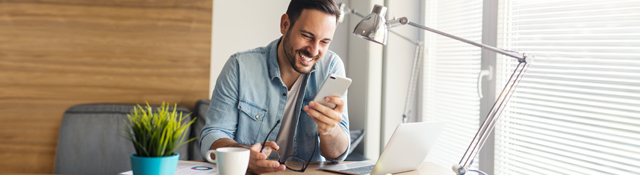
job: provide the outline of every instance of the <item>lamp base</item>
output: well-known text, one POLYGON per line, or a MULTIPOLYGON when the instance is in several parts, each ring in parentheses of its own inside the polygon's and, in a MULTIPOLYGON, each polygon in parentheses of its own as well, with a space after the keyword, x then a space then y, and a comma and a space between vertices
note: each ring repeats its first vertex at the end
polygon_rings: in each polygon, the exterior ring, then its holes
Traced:
POLYGON ((453 165, 452 169, 456 174, 457 175, 463 175, 467 173, 467 169, 464 167, 458 164, 454 164, 456 165, 453 165))
POLYGON ((456 174, 457 175, 465 175, 467 172, 472 171, 470 172, 475 172, 479 174, 485 175, 489 175, 488 174, 482 171, 478 170, 469 170, 465 167, 462 166, 458 164, 454 164, 456 165, 453 165, 452 169, 456 174))

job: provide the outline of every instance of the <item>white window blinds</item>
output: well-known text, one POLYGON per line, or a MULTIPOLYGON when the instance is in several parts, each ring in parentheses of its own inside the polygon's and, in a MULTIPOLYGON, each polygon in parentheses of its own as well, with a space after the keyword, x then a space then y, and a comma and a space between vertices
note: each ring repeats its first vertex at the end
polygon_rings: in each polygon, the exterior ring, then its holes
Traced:
MULTIPOLYGON (((477 79, 480 69, 481 51, 478 47, 449 38, 428 32, 426 32, 426 50, 424 66, 423 93, 423 121, 447 121, 448 123, 438 141, 427 157, 426 161, 434 162, 442 166, 449 167, 459 162, 478 128, 479 124, 480 103, 477 90, 477 79)), ((482 0, 426 0, 426 26, 480 43, 482 34, 482 0)), ((477 167, 477 163, 472 167, 477 167)))
MULTIPOLYGON (((595 0, 571 1, 567 0, 555 1, 507 0, 501 1, 499 47, 536 55, 535 59, 500 119, 495 131, 495 174, 640 174, 640 0, 613 0, 609 1, 595 0)), ((504 57, 498 67, 498 83, 503 84, 513 68, 513 59, 504 57)))

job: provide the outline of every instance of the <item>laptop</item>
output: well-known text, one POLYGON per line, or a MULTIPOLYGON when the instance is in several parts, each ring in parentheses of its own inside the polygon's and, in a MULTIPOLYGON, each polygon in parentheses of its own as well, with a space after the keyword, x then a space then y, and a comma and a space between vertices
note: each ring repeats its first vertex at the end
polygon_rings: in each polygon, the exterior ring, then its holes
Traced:
POLYGON ((416 170, 421 166, 427 155, 439 136, 446 122, 419 122, 417 123, 406 123, 398 125, 396 129, 376 163, 369 161, 342 164, 320 167, 322 170, 346 174, 363 175, 383 175, 391 173, 398 173, 416 170))

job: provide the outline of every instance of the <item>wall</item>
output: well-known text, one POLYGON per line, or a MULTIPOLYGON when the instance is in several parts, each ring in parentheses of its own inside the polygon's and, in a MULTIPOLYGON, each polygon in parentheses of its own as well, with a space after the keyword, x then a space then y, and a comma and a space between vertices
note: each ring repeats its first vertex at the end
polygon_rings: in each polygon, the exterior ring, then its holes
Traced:
MULTIPOLYGON (((409 39, 410 41, 404 39, 398 35, 389 32, 387 45, 384 48, 383 74, 382 91, 382 117, 381 148, 385 147, 388 141, 398 125, 402 123, 402 116, 403 116, 411 72, 416 45, 412 42, 419 42, 421 30, 413 26, 405 25, 396 27, 389 29, 409 39)), ((422 20, 421 13, 421 0, 406 0, 398 1, 386 0, 385 5, 388 9, 386 19, 392 19, 395 17, 406 17, 411 21, 420 24, 422 20)), ((417 108, 418 98, 419 92, 416 92, 412 98, 414 101, 410 117, 410 121, 417 121, 419 112, 417 108)))
POLYGON ((218 76, 224 65, 229 57, 236 52, 266 46, 272 41, 281 36, 279 28, 280 19, 281 15, 285 13, 290 0, 271 0, 267 1, 245 0, 214 0, 213 5, 211 57, 209 96, 210 97, 216 82, 218 76))
POLYGON ((154 105, 165 101, 191 108, 198 99, 207 98, 209 81, 211 14, 212 0, 160 0, 150 1, 98 0, 94 1, 78 0, 22 0, 18 1, 0 1, 0 173, 52 173, 59 129, 64 111, 73 105, 87 103, 143 103, 147 100, 154 105))
MULTIPOLYGON (((380 142, 381 124, 381 102, 382 88, 383 46, 357 37, 351 34, 352 31, 363 18, 353 14, 347 16, 350 20, 349 24, 350 34, 349 41, 349 66, 347 66, 347 74, 353 81, 348 95, 349 101, 350 129, 354 130, 359 129, 365 129, 366 133, 361 145, 355 148, 354 152, 362 153, 367 159, 376 160, 381 152, 380 142)), ((350 8, 365 16, 369 14, 375 4, 383 4, 384 0, 358 0, 349 2, 350 8)))

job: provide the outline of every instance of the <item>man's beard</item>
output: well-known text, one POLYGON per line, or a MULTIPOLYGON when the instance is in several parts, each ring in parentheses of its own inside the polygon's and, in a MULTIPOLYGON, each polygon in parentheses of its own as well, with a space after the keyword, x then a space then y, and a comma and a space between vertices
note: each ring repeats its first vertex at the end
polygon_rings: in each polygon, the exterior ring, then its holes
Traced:
POLYGON ((305 74, 310 72, 312 70, 306 71, 307 72, 302 71, 302 67, 297 67, 296 64, 297 56, 296 58, 297 53, 299 53, 303 55, 311 58, 314 60, 318 60, 319 56, 318 55, 314 56, 310 56, 312 55, 307 51, 303 49, 293 50, 293 46, 290 45, 289 37, 291 36, 289 32, 291 31, 287 31, 287 35, 286 36, 283 40, 283 48, 285 56, 288 61, 293 69, 297 72, 301 74, 305 74))

